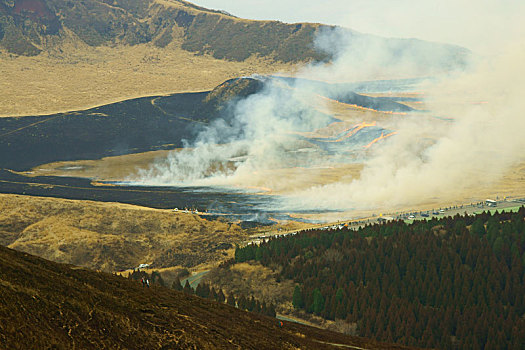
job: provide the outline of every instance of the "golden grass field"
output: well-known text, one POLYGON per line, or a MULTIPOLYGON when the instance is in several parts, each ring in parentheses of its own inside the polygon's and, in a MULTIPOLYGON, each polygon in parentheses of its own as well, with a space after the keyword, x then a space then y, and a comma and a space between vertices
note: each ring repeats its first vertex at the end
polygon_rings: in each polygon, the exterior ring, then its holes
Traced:
POLYGON ((0 116, 15 116, 38 115, 84 109, 132 98, 181 92, 210 90, 226 80, 241 76, 247 76, 257 73, 270 73, 293 69, 293 65, 271 62, 263 59, 251 58, 243 62, 235 62, 220 60, 204 55, 199 56, 175 47, 160 49, 150 44, 145 44, 134 46, 92 47, 73 41, 58 46, 35 57, 14 56, 0 53, 0 75, 2 79, 0 86, 0 116))
POLYGON ((94 269, 113 271, 135 267, 142 263, 155 263, 156 267, 169 266, 181 266, 192 268, 204 263, 217 262, 228 258, 233 252, 232 245, 247 237, 237 225, 219 221, 209 221, 192 214, 147 208, 125 204, 84 201, 0 194, 0 244, 46 258, 53 261, 70 263, 94 269))

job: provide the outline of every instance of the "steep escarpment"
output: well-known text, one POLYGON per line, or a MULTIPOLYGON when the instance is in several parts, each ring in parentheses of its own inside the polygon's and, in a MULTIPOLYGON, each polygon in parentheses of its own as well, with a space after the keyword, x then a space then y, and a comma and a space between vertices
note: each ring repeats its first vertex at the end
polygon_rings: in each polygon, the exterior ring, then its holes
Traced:
POLYGON ((285 62, 293 62, 326 59, 326 54, 317 52, 312 45, 315 32, 319 26, 315 24, 286 24, 274 21, 253 21, 243 20, 223 12, 205 9, 183 1, 135 0, 108 1, 28 0, 16 1, 2 0, 0 4, 0 46, 10 53, 29 56, 37 55, 65 37, 85 43, 91 46, 110 45, 135 45, 143 43, 150 43, 161 48, 168 47, 185 50, 199 54, 211 54, 214 58, 242 61, 251 56, 266 57, 285 62))

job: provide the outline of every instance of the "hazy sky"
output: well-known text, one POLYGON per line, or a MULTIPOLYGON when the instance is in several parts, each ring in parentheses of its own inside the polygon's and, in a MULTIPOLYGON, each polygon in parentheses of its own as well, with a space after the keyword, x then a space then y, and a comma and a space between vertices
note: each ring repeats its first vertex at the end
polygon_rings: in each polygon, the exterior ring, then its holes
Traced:
POLYGON ((194 0, 193 2, 204 7, 224 10, 241 18, 279 20, 285 22, 316 22, 343 26, 362 32, 391 37, 412 37, 461 45, 481 54, 491 54, 494 48, 510 41, 522 40, 524 36, 525 0, 334 0, 327 2, 308 0, 194 0))

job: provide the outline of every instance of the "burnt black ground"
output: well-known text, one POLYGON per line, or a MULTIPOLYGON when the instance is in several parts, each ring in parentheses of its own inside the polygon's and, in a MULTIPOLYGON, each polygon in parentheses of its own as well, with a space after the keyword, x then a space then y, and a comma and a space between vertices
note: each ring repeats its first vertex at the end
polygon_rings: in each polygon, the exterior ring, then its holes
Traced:
MULTIPOLYGON (((138 98, 84 110, 43 116, 13 117, 0 118, 0 192, 72 199, 128 203, 156 208, 196 208, 201 211, 207 209, 217 213, 227 213, 248 224, 253 221, 270 223, 269 216, 281 218, 282 213, 268 212, 268 208, 277 207, 270 202, 278 199, 267 196, 239 194, 222 189, 202 188, 185 188, 122 186, 92 186, 89 180, 64 177, 26 177, 12 173, 6 170, 24 171, 49 162, 92 159, 157 150, 183 147, 184 140, 192 141, 204 128, 219 117, 229 124, 234 117, 232 102, 262 91, 269 80, 278 79, 290 84, 351 103, 381 110, 398 110, 404 106, 390 99, 372 98, 350 92, 335 94, 346 87, 317 82, 300 82, 273 77, 260 79, 250 78, 230 79, 209 92, 188 93, 138 98)), ((333 117, 325 116, 328 123, 333 117)))
MULTIPOLYGON (((27 170, 39 165, 52 162, 91 159, 157 150, 183 147, 183 140, 192 141, 199 132, 209 123, 218 118, 223 118, 227 121, 233 117, 233 111, 229 107, 231 102, 258 92, 264 87, 260 80, 247 78, 229 80, 210 92, 190 93, 182 93, 165 96, 143 97, 106 105, 85 110, 41 116, 13 117, 0 118, 0 167, 20 171, 27 170)), ((340 86, 318 83, 301 84, 301 88, 312 89, 327 96, 344 102, 378 110, 407 111, 408 107, 387 98, 374 98, 361 95, 348 91, 343 93, 340 86)))
POLYGON ((260 195, 251 195, 197 187, 167 187, 119 186, 115 185, 107 186, 94 186, 89 179, 66 177, 45 176, 29 177, 17 174, 0 168, 0 192, 5 193, 60 198, 109 202, 119 202, 161 209, 186 208, 194 208, 200 211, 208 210, 212 212, 238 214, 242 220, 261 211, 261 206, 271 206, 272 197, 260 195))
POLYGON ((171 149, 182 146, 182 140, 193 136, 202 127, 201 123, 183 118, 188 118, 183 103, 181 109, 181 113, 175 114, 157 107, 153 104, 154 100, 171 99, 181 99, 187 103, 194 99, 194 95, 186 94, 190 96, 160 97, 148 97, 131 100, 94 108, 83 111, 63 113, 53 115, 15 118, 0 118, 0 163, 2 167, 17 170, 26 170, 38 165, 51 162, 86 159, 98 159, 104 157, 162 149, 171 149))

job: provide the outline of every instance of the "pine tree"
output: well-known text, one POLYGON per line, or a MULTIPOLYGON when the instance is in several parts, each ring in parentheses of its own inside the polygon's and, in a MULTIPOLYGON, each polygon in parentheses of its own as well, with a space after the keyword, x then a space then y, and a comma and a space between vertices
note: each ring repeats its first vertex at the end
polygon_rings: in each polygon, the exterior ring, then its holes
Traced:
POLYGON ((236 299, 233 293, 230 293, 228 296, 227 300, 227 304, 235 307, 236 305, 236 299))
POLYGON ((225 302, 225 296, 221 288, 220 290, 219 288, 219 292, 217 293, 217 297, 216 299, 218 302, 223 303, 225 302))
POLYGON ((303 297, 302 292, 299 286, 297 284, 294 289, 294 291, 292 299, 292 303, 295 309, 300 309, 304 307, 303 297))
POLYGON ((313 292, 313 312, 318 315, 323 311, 324 305, 324 298, 319 289, 320 288, 316 288, 313 292))
POLYGON ((256 303, 255 299, 252 295, 247 304, 247 308, 250 312, 254 311, 256 303))
POLYGON ((199 296, 200 297, 204 297, 203 292, 202 284, 198 284, 195 290, 195 295, 199 296))
POLYGON ((247 300, 246 298, 242 293, 237 300, 238 308, 242 310, 246 310, 247 308, 247 300))
POLYGON ((184 286, 183 291, 187 294, 194 294, 194 292, 189 282, 189 280, 186 280, 186 282, 184 286))
POLYGON ((271 317, 276 317, 276 309, 274 304, 272 303, 271 303, 268 308, 267 311, 267 315, 271 317))
POLYGON ((218 300, 218 296, 216 291, 214 287, 212 286, 210 290, 210 292, 208 296, 208 298, 212 300, 216 300, 216 301, 218 300))

